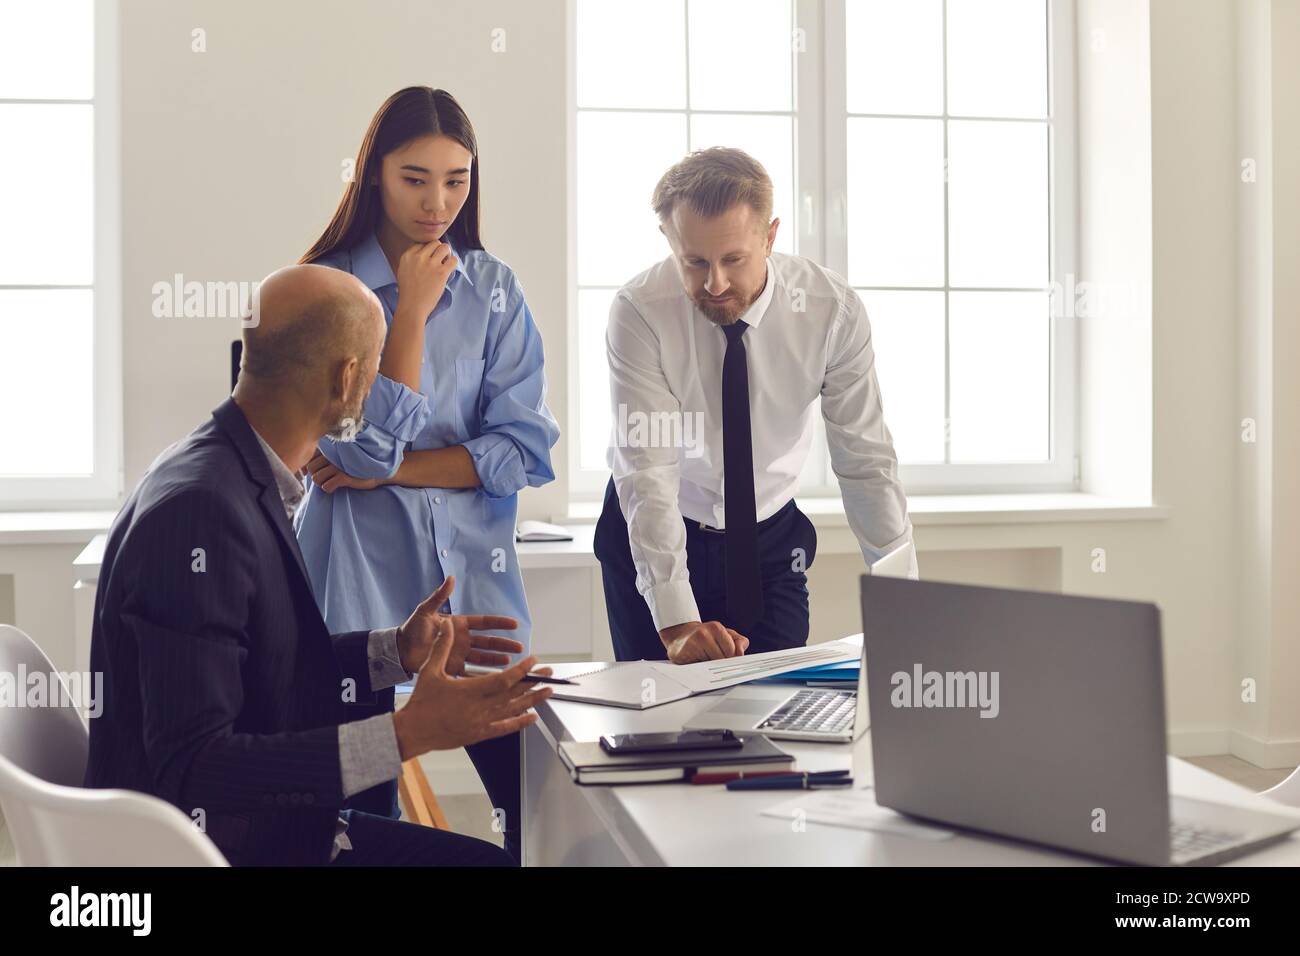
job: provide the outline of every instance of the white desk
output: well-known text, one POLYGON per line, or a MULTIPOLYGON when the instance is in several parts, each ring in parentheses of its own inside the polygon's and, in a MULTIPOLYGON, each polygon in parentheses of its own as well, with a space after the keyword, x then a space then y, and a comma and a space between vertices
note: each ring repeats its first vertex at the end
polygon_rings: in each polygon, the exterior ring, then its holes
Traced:
MULTIPOLYGON (((572 782, 556 751, 557 741, 598 739, 602 734, 678 730, 689 716, 711 704, 712 694, 640 711, 553 700, 538 707, 539 721, 524 732, 523 828, 525 865, 834 865, 851 866, 908 865, 1047 866, 1098 865, 1098 861, 995 838, 960 834, 951 839, 934 841, 808 823, 797 833, 790 821, 762 816, 760 811, 799 795, 793 791, 731 792, 722 787, 675 784, 580 786, 572 782)), ((1170 790, 1181 795, 1279 809, 1277 804, 1177 758, 1169 757, 1170 790)), ((823 770, 849 767, 851 747, 844 745, 779 741, 780 746, 796 756, 800 769, 823 770)), ((1235 861, 1239 865, 1300 865, 1300 835, 1235 861)), ((775 685, 769 688, 777 699, 791 692, 789 687, 775 685)))

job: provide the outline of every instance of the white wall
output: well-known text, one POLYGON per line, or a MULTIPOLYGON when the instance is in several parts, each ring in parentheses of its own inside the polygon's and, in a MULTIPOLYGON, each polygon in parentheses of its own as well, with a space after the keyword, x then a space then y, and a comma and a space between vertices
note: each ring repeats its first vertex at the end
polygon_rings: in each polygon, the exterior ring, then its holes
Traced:
MULTIPOLYGON (((1237 407, 1247 428, 1252 420, 1258 433, 1254 442, 1241 441, 1236 458, 1238 469, 1238 514, 1242 532, 1238 578, 1239 620, 1244 639, 1238 643, 1237 671, 1243 675, 1267 675, 1270 657, 1267 640, 1260 639, 1268 630, 1272 591, 1270 570, 1272 541, 1271 486, 1273 451, 1271 422, 1272 366, 1273 259, 1271 255, 1273 223, 1273 191, 1271 97, 1271 0, 1246 0, 1241 4, 1238 33, 1238 136, 1242 160, 1254 164, 1254 182, 1242 182, 1238 188, 1238 372, 1237 407)), ((1253 736, 1267 732, 1267 709, 1240 703, 1235 707, 1239 731, 1253 736)))
POLYGON ((1151 21, 1148 3, 1131 0, 1080 0, 1077 9, 1078 162, 1080 191, 1079 268, 1092 293, 1087 314, 1078 319, 1081 388, 1085 396, 1080 423, 1081 472, 1085 486, 1096 493, 1115 495, 1149 494, 1152 486, 1152 176, 1151 21))
MULTIPOLYGON (((1244 0, 1240 7, 1237 39, 1239 67, 1239 134, 1238 179, 1238 411, 1255 429, 1254 441, 1239 441, 1236 457, 1239 483, 1238 515, 1242 546, 1239 581, 1240 619, 1238 677, 1258 684, 1253 698, 1239 693, 1233 712, 1236 720, 1235 748, 1245 756, 1276 749, 1276 741, 1300 740, 1300 716, 1294 703, 1300 695, 1300 594, 1295 586, 1300 573, 1300 546, 1294 532, 1300 525, 1300 436, 1300 388, 1295 375, 1295 360, 1300 357, 1300 329, 1296 320, 1300 293, 1295 265, 1300 255, 1300 113, 1295 94, 1300 85, 1300 5, 1291 0, 1244 0)), ((1292 759, 1300 759, 1300 746, 1292 746, 1292 759)))
MULTIPOLYGON (((562 3, 496 0, 456 3, 386 0, 265 3, 157 0, 130 0, 122 5, 124 360, 127 487, 132 485, 160 450, 200 422, 228 393, 228 343, 240 333, 238 320, 152 318, 152 285, 178 272, 201 281, 254 281, 299 257, 324 229, 342 194, 341 162, 354 154, 371 116, 388 95, 406 85, 445 87, 461 100, 480 138, 484 244, 518 272, 546 344, 551 406, 563 422, 566 374, 565 195, 564 19, 562 3), (191 53, 191 30, 206 30, 207 52, 191 53), (505 29, 505 52, 492 52, 492 29, 505 29)), ((567 489, 563 478, 547 487, 522 494, 524 517, 562 511, 567 489)), ((552 454, 559 463, 568 457, 563 438, 552 454)))
POLYGON ((1294 0, 1273 0, 1272 7, 1271 55, 1273 92, 1271 104, 1274 179, 1273 256, 1274 263, 1272 332, 1273 388, 1272 419, 1273 541, 1270 568, 1274 592, 1269 633, 1273 651, 1271 666, 1273 694, 1269 702, 1270 722, 1265 734, 1266 741, 1280 738, 1300 741, 1300 586, 1300 438, 1300 376, 1296 375, 1300 354, 1300 215, 1300 4, 1294 0))

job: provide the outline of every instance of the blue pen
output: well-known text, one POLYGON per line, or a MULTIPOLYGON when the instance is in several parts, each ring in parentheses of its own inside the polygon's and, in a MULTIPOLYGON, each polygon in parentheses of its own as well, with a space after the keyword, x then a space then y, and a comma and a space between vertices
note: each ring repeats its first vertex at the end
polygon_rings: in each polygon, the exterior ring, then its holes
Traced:
POLYGON ((775 790, 804 789, 808 790, 851 786, 853 782, 848 770, 831 771, 812 773, 807 772, 784 775, 734 780, 726 784, 727 790, 775 790))

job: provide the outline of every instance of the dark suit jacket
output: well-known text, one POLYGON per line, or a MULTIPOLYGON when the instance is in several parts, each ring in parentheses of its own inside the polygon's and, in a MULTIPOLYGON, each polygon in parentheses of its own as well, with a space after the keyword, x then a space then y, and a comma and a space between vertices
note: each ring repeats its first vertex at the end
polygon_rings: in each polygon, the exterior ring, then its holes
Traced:
POLYGON ((110 530, 98 585, 91 651, 91 670, 104 673, 104 712, 91 722, 86 787, 124 787, 157 795, 191 814, 201 809, 207 833, 233 864, 308 864, 328 861, 338 812, 343 805, 337 725, 393 708, 393 690, 372 693, 367 672, 367 631, 331 636, 320 614, 267 458, 239 406, 227 399, 207 422, 159 456, 126 502, 110 530))

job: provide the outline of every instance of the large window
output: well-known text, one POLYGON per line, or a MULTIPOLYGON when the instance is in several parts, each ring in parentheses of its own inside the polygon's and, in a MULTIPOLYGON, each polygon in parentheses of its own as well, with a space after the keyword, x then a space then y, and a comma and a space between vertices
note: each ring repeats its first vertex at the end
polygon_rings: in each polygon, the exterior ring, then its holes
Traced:
MULTIPOLYGON (((1072 289, 1074 233, 1072 9, 1063 0, 574 0, 575 296, 571 486, 577 498, 603 485, 610 416, 604 335, 610 299, 620 285, 669 253, 648 205, 661 172, 690 150, 722 143, 747 150, 764 164, 774 180, 780 231, 776 250, 808 256, 848 278, 868 307, 886 413, 909 492, 1069 489, 1075 483, 1074 338, 1070 310, 1052 288, 1072 289)), ((802 481, 804 494, 834 494, 837 487, 820 431, 802 481)))
POLYGON ((117 255, 115 198, 117 194, 116 123, 111 107, 117 85, 112 63, 115 5, 87 0, 43 0, 39 3, 6 3, 0 6, 0 201, 0 404, 4 418, 0 455, 0 508, 106 503, 120 492, 120 402, 117 318, 117 255))

